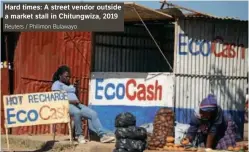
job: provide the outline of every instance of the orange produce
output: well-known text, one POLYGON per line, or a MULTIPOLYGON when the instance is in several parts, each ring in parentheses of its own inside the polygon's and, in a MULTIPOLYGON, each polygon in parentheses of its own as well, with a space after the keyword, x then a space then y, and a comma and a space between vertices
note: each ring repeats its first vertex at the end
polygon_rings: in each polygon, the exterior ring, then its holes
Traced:
POLYGON ((242 148, 238 146, 233 149, 234 151, 238 151, 242 148))
POLYGON ((170 151, 174 150, 174 147, 173 146, 169 146, 168 149, 170 151))
POLYGON ((166 141, 169 143, 173 143, 174 141, 174 137, 170 136, 167 136, 166 141))
POLYGON ((178 150, 180 151, 184 151, 186 149, 182 147, 179 147, 178 150))
POLYGON ((181 147, 181 145, 177 144, 175 144, 174 147, 181 147))
POLYGON ((227 150, 232 151, 235 149, 231 146, 229 146, 227 150))
POLYGON ((188 138, 184 138, 181 143, 184 145, 190 144, 189 143, 189 139, 188 138))
POLYGON ((166 143, 166 146, 174 146, 174 143, 166 143))
POLYGON ((168 146, 163 146, 165 147, 162 149, 167 150, 170 148, 168 146))
POLYGON ((178 147, 173 147, 174 151, 178 151, 178 147))

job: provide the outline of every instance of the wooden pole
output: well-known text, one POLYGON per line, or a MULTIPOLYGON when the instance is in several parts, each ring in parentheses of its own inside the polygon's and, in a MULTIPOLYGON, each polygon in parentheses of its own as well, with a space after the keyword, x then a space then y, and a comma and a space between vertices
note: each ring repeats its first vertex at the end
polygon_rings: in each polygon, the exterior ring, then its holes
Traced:
POLYGON ((161 2, 162 4, 160 8, 161 9, 163 9, 165 5, 166 0, 162 1, 164 2, 161 2))
POLYGON ((52 124, 53 134, 53 139, 55 142, 56 130, 56 124, 52 124))
MULTIPOLYGON (((72 133, 70 121, 68 123, 69 135, 70 139, 70 143, 72 143, 72 133)), ((69 118, 69 120, 70 120, 70 119, 69 118)))
POLYGON ((8 129, 6 125, 5 124, 6 137, 7 147, 8 151, 10 151, 9 138, 8 133, 8 129))

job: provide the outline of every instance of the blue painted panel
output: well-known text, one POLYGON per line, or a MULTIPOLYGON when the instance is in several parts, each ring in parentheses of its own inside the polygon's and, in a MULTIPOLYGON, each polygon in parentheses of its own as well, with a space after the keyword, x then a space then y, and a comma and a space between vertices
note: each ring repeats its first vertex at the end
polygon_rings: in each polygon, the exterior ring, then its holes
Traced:
POLYGON ((148 107, 130 106, 95 106, 91 105, 90 107, 97 112, 100 119, 104 127, 105 127, 110 130, 114 130, 115 128, 114 126, 115 122, 115 118, 119 113, 124 112, 129 112, 136 116, 137 124, 137 126, 139 126, 146 123, 150 123, 153 122, 154 118, 154 117, 156 114, 156 112, 162 107, 148 107))

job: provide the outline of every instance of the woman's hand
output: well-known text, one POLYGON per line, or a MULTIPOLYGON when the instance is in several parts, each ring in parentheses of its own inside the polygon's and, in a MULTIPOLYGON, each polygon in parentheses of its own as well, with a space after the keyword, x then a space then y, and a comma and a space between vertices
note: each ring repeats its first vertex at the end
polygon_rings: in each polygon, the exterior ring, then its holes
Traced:
POLYGON ((189 144, 190 143, 190 139, 187 137, 186 137, 181 140, 181 144, 185 146, 189 144))
POLYGON ((79 96, 79 80, 77 80, 74 82, 74 86, 76 90, 75 93, 78 98, 79 96))
POLYGON ((70 101, 70 105, 71 104, 75 106, 80 109, 82 108, 79 106, 79 102, 76 100, 72 100, 74 101, 70 101))
POLYGON ((74 85, 75 88, 78 88, 79 86, 79 80, 76 80, 73 85, 74 85))
POLYGON ((213 146, 215 135, 216 134, 208 134, 207 138, 206 147, 207 148, 212 148, 213 146))
POLYGON ((74 105, 78 105, 80 103, 76 100, 72 100, 70 101, 69 102, 69 103, 74 105))

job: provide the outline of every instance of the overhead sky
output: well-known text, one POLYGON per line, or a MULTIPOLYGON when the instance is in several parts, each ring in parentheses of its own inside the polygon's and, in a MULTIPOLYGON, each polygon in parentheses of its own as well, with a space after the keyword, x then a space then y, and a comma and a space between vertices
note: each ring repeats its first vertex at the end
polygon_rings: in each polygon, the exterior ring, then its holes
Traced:
MULTIPOLYGON (((248 1, 176 1, 168 0, 168 2, 179 5, 185 7, 193 9, 197 11, 210 14, 215 16, 224 17, 237 17, 240 19, 244 20, 248 20, 248 1)), ((159 9, 161 5, 158 1, 137 1, 137 3, 141 4, 148 7, 153 8, 159 9)))

